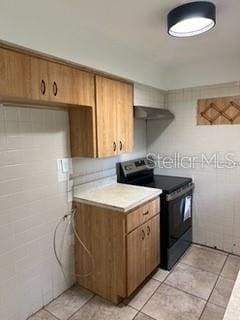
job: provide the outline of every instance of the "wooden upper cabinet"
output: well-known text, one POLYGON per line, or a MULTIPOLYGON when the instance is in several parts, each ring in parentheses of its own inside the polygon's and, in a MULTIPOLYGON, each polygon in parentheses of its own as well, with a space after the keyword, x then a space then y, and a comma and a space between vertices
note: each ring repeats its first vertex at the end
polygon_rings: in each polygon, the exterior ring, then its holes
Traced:
POLYGON ((96 76, 96 114, 97 136, 97 143, 98 157, 106 157, 110 156, 117 155, 118 151, 117 140, 118 142, 117 133, 117 104, 116 85, 116 81, 98 76, 96 76))
POLYGON ((123 153, 132 151, 133 143, 133 90, 132 85, 123 82, 102 77, 96 75, 96 116, 98 157, 103 157, 112 156, 123 153))
POLYGON ((94 74, 76 69, 72 68, 72 74, 73 98, 74 104, 78 105, 94 107, 95 105, 95 91, 94 74))
POLYGON ((33 100, 42 101, 50 101, 50 94, 49 73, 49 66, 48 62, 42 59, 34 58, 35 57, 30 57, 31 71, 31 77, 32 81, 31 86, 31 97, 33 100))
POLYGON ((11 97, 13 100, 18 99, 22 99, 27 97, 30 99, 32 96, 32 84, 31 63, 31 59, 29 56, 4 49, 0 49, 0 98, 7 98, 11 97))
POLYGON ((131 152, 133 147, 133 85, 122 81, 112 79, 102 76, 95 75, 91 72, 83 71, 68 65, 28 53, 15 51, 10 49, 0 48, 0 102, 13 102, 40 105, 53 106, 69 106, 72 156, 91 157, 106 157, 118 155, 122 153, 131 152), (74 108, 79 111, 73 111, 74 108))
POLYGON ((69 104, 73 102, 73 81, 72 77, 71 68, 67 67, 67 66, 55 63, 50 63, 49 61, 48 66, 49 85, 50 95, 50 101, 61 103, 69 104))
POLYGON ((50 101, 73 105, 90 106, 90 107, 94 106, 94 75, 80 70, 57 63, 53 63, 49 62, 48 71, 49 76, 50 96, 50 101))
POLYGON ((129 152, 131 152, 133 148, 133 90, 132 85, 125 83, 121 82, 117 82, 117 118, 118 140, 118 154, 129 152))
POLYGON ((30 55, 13 51, 8 49, 0 48, 0 99, 7 102, 15 101, 19 102, 51 104, 61 104, 94 107, 95 102, 94 95, 94 75, 90 73, 63 64, 50 61, 30 55))

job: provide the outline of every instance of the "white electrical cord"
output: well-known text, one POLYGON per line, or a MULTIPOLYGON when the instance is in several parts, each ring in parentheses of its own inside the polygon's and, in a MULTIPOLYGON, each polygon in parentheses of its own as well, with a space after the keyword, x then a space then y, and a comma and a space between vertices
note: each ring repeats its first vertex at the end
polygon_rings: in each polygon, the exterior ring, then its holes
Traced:
POLYGON ((87 277, 91 275, 93 271, 95 266, 94 259, 93 255, 91 253, 81 239, 78 233, 77 232, 75 225, 75 221, 76 209, 72 209, 71 212, 63 216, 59 221, 56 226, 54 231, 53 244, 54 253, 57 261, 63 274, 65 281, 67 281, 67 278, 65 273, 65 269, 62 262, 58 255, 56 245, 57 231, 62 222, 66 222, 65 221, 69 216, 70 218, 70 223, 73 229, 74 234, 76 239, 86 252, 89 257, 91 261, 91 270, 87 273, 80 274, 74 273, 73 275, 77 277, 87 277))

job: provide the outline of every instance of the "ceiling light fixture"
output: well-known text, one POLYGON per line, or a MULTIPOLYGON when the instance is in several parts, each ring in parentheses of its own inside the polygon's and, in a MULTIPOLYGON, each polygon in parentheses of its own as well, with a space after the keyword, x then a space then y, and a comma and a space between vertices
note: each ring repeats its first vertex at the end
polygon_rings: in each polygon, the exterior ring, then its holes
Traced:
POLYGON ((197 1, 182 5, 176 8, 169 12, 168 17, 168 33, 173 36, 178 37, 188 37, 198 35, 207 31, 211 29, 215 26, 216 22, 216 6, 212 2, 202 1, 197 1))

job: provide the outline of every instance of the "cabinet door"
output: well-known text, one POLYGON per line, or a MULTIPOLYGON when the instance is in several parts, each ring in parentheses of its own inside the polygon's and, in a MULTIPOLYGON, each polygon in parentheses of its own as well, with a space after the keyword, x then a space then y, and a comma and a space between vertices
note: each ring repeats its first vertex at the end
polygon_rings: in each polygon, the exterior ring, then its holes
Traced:
POLYGON ((60 64, 49 62, 49 68, 50 90, 50 100, 56 102, 67 104, 82 106, 94 106, 94 77, 92 74, 60 64))
POLYGON ((18 98, 19 99, 31 99, 31 86, 32 82, 31 71, 31 61, 29 56, 12 51, 6 49, 0 48, 0 94, 1 98, 10 97, 10 100, 18 98))
POLYGON ((110 156, 117 155, 117 131, 116 120, 117 116, 116 97, 116 81, 98 76, 96 76, 96 114, 97 136, 97 141, 98 157, 105 157, 110 156))
POLYGON ((73 99, 72 103, 77 105, 84 106, 89 106, 94 107, 95 103, 95 93, 94 76, 93 74, 76 69, 72 69, 72 78, 73 92, 72 99, 73 99))
POLYGON ((145 224, 146 242, 145 248, 146 268, 146 276, 148 276, 160 263, 160 216, 158 215, 151 219, 145 224))
POLYGON ((67 67, 67 66, 55 63, 49 62, 48 65, 49 78, 50 96, 50 101, 68 104, 72 103, 73 95, 73 85, 72 68, 67 67))
POLYGON ((145 264, 146 259, 145 258, 145 237, 146 239, 145 224, 127 235, 127 292, 129 296, 142 282, 145 278, 146 271, 145 264))
POLYGON ((117 82, 117 117, 118 139, 118 145, 119 149, 118 152, 119 154, 128 152, 132 152, 133 146, 133 86, 129 84, 121 82, 117 82))
POLYGON ((31 97, 33 100, 42 101, 49 101, 50 99, 50 91, 49 70, 49 63, 45 60, 33 57, 31 57, 31 75, 32 79, 31 90, 31 97))

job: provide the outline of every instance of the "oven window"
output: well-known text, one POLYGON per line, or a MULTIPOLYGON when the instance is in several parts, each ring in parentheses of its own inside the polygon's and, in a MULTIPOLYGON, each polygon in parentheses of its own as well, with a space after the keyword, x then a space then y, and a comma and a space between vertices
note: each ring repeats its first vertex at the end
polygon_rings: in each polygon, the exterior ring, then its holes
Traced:
POLYGON ((170 200, 168 204, 169 226, 169 242, 170 240, 169 246, 171 246, 189 229, 192 225, 192 194, 187 194, 183 196, 171 201, 170 200))

